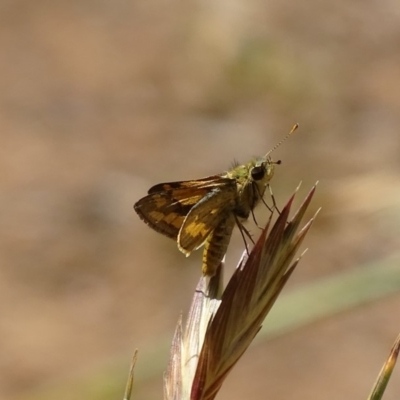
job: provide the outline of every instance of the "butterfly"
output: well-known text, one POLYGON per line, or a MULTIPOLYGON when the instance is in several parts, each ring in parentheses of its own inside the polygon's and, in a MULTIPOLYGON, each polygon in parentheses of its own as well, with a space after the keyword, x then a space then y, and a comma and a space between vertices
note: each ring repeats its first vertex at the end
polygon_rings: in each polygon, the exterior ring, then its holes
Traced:
POLYGON ((234 166, 230 171, 200 179, 156 184, 148 190, 148 195, 140 199, 134 206, 135 211, 143 221, 156 231, 175 240, 180 251, 188 256, 194 251, 204 245, 202 261, 202 270, 203 274, 210 277, 214 275, 222 260, 227 250, 235 224, 242 228, 241 222, 247 220, 263 196, 268 185, 274 174, 275 167, 280 161, 274 162, 269 154, 278 147, 285 139, 297 129, 297 123, 285 138, 262 158, 253 160, 246 164, 234 166))

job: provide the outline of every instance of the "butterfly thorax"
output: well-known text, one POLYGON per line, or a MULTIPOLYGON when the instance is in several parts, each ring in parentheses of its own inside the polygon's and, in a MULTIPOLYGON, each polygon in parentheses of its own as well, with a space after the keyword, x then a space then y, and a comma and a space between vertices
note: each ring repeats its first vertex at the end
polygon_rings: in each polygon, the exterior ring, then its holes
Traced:
POLYGON ((226 173, 226 177, 235 180, 237 191, 236 203, 234 211, 237 216, 246 220, 249 217, 250 213, 256 206, 264 194, 268 183, 274 175, 274 164, 271 159, 262 158, 258 160, 254 160, 247 164, 237 166, 230 171, 226 173))

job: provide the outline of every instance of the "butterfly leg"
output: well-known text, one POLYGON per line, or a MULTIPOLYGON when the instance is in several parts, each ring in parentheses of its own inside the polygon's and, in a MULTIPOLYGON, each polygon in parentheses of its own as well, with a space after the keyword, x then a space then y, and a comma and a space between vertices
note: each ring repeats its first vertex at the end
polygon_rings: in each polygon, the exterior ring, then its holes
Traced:
POLYGON ((271 186, 269 184, 267 185, 269 190, 270 194, 273 204, 273 209, 274 209, 278 212, 279 216, 281 213, 278 207, 277 206, 274 194, 273 194, 271 186))
POLYGON ((235 214, 235 221, 238 227, 245 245, 246 251, 248 255, 250 254, 247 242, 245 236, 246 235, 254 245, 255 243, 252 237, 252 236, 248 230, 241 222, 235 214))

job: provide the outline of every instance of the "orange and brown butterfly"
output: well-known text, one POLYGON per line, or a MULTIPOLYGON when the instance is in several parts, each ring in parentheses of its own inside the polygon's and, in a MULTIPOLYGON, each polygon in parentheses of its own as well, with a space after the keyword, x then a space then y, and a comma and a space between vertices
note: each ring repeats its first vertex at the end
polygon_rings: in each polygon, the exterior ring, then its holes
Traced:
MULTIPOLYGON (((158 184, 150 188, 147 195, 138 201, 133 207, 141 219, 153 229, 177 241, 178 249, 187 256, 193 251, 204 245, 202 271, 204 275, 213 276, 225 255, 235 224, 247 219, 264 195, 267 186, 273 176, 275 165, 281 162, 273 162, 269 154, 281 144, 283 140, 263 157, 243 165, 238 165, 228 172, 201 179, 158 184)), ((297 123, 284 140, 298 128, 297 123)))

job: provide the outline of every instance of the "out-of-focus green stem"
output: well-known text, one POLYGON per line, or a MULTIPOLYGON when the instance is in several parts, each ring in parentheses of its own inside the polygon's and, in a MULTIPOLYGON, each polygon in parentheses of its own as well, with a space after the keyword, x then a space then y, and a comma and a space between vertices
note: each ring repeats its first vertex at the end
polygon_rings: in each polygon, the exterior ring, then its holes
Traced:
POLYGON ((396 340, 393 346, 390 354, 387 360, 383 366, 378 376, 378 378, 372 390, 371 394, 367 400, 381 400, 394 368, 397 360, 400 348, 400 334, 396 340))

